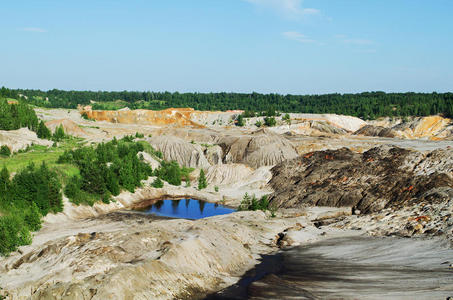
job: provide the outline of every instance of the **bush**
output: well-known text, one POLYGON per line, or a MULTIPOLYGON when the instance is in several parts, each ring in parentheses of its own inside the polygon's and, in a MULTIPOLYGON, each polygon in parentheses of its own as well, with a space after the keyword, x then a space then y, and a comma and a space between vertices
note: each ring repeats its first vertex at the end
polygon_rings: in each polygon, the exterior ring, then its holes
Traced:
POLYGON ((144 134, 137 132, 136 131, 135 137, 138 138, 144 138, 144 134))
POLYGON ((0 155, 9 157, 11 155, 11 151, 9 147, 5 145, 2 145, 0 148, 0 155))
POLYGON ((264 120, 264 124, 269 127, 272 127, 276 125, 276 119, 273 117, 265 117, 264 120))
POLYGON ((219 192, 219 187, 217 186, 214 187, 215 192, 219 192))
POLYGON ((260 121, 257 121, 255 124, 255 126, 260 127, 264 124, 260 121))
POLYGON ((286 113, 282 118, 282 120, 287 122, 288 125, 289 123, 290 125, 291 121, 290 117, 288 113, 286 113))
POLYGON ((159 178, 156 178, 151 185, 153 186, 151 187, 158 188, 162 188, 164 186, 164 182, 159 178))

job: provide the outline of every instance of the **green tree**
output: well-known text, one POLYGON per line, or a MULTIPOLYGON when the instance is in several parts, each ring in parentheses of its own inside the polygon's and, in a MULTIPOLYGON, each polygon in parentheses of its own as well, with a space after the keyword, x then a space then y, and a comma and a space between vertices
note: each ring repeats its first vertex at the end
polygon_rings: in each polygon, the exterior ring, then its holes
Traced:
POLYGON ((272 127, 276 125, 276 119, 273 117, 265 117, 264 120, 264 124, 269 127, 272 127))
POLYGON ((53 140, 58 142, 59 141, 63 140, 65 137, 66 136, 65 133, 64 129, 62 125, 58 125, 60 126, 57 126, 53 135, 53 140))
POLYGON ((245 125, 244 118, 242 114, 238 116, 236 122, 236 126, 240 126, 241 127, 245 125))
POLYGON ((198 189, 201 190, 206 188, 207 186, 207 184, 204 170, 202 169, 201 168, 200 173, 198 181, 198 189))
POLYGON ((43 121, 40 121, 39 125, 38 126, 37 134, 38 138, 45 139, 50 139, 52 136, 51 131, 48 129, 43 121))

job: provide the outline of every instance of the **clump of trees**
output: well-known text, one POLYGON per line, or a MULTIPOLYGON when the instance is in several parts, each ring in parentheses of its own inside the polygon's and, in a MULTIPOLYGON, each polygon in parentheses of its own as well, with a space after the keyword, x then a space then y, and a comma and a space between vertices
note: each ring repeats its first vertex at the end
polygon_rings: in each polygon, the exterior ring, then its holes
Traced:
POLYGON ((18 246, 25 245, 31 243, 31 236, 30 232, 39 230, 41 226, 41 217, 50 212, 56 213, 62 211, 63 207, 61 191, 61 185, 55 172, 49 169, 44 162, 39 168, 32 163, 23 170, 18 172, 12 180, 6 166, 0 172, 0 209, 4 215, 0 217, 0 254, 5 255, 16 250, 18 246))
POLYGON ((38 127, 38 119, 33 109, 26 104, 21 101, 17 104, 8 104, 8 100, 0 98, 0 130, 13 130, 21 128, 26 127, 33 131, 37 131, 38 127))
POLYGON ((164 180, 172 185, 180 186, 183 179, 186 183, 190 181, 189 174, 195 169, 189 168, 182 166, 182 167, 175 161, 168 162, 162 160, 161 165, 158 169, 154 170, 153 174, 162 180, 164 180))
POLYGON ((274 215, 275 209, 271 207, 267 196, 263 196, 259 199, 257 199, 255 195, 250 196, 247 192, 245 194, 238 209, 239 211, 248 210, 257 211, 255 210, 260 210, 264 211, 269 210, 273 213, 271 214, 274 215))
POLYGON ((58 163, 70 163, 75 165, 80 169, 80 174, 73 177, 65 187, 65 194, 72 201, 77 204, 81 203, 92 204, 100 199, 108 204, 111 195, 115 196, 119 194, 122 189, 134 192, 135 188, 141 185, 141 180, 146 179, 154 173, 149 165, 145 163, 142 156, 136 155, 140 152, 144 150, 143 144, 130 142, 128 137, 118 141, 116 139, 107 143, 103 143, 99 144, 95 147, 91 146, 85 146, 74 150, 66 151, 59 157, 58 163))

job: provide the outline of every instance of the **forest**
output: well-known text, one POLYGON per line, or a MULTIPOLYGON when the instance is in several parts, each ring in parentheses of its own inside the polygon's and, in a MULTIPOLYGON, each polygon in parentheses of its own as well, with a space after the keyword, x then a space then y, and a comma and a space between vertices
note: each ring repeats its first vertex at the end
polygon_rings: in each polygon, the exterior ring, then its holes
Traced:
POLYGON ((218 110, 222 111, 239 109, 257 112, 267 111, 273 109, 282 112, 307 113, 332 113, 356 116, 365 119, 373 119, 385 116, 421 116, 441 114, 447 117, 453 117, 453 93, 400 93, 368 92, 353 94, 297 95, 264 94, 256 93, 185 93, 124 91, 120 92, 94 91, 66 91, 54 89, 47 91, 18 89, 14 90, 4 89, 4 93, 12 97, 16 95, 29 103, 37 106, 57 108, 76 108, 78 104, 93 104, 93 109, 118 109, 128 106, 131 110, 140 108, 158 110, 173 107, 191 107, 198 110, 218 110))

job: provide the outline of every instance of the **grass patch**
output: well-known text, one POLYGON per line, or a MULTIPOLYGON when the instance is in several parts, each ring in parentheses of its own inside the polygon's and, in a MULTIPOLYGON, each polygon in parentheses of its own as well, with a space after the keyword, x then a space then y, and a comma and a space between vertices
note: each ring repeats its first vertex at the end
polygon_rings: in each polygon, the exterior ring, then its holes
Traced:
POLYGON ((77 168, 68 164, 58 164, 56 163, 60 155, 64 153, 65 150, 70 150, 84 143, 83 139, 71 137, 64 140, 58 144, 58 147, 50 147, 39 145, 34 145, 28 148, 27 152, 15 153, 9 157, 0 157, 0 167, 6 166, 6 167, 10 173, 17 172, 23 169, 31 163, 36 165, 40 165, 45 161, 49 168, 53 169, 55 168, 57 172, 63 176, 69 176, 75 173, 77 168))

